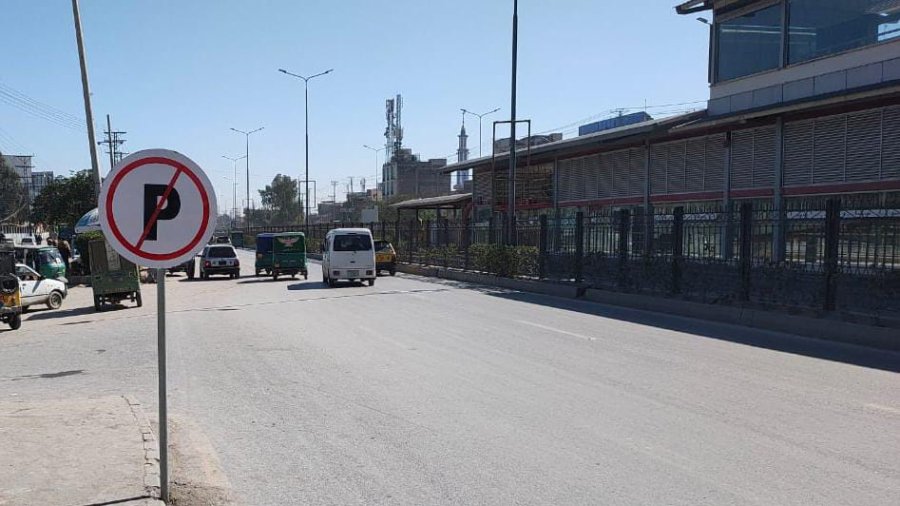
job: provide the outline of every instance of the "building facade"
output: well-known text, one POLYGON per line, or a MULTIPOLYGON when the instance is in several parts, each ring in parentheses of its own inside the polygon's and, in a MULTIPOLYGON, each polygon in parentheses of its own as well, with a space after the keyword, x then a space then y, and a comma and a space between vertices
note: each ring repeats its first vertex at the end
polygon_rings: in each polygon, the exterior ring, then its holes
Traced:
MULTIPOLYGON (((519 221, 552 211, 564 216, 579 211, 628 208, 643 214, 680 205, 693 209, 731 210, 748 201, 758 208, 781 212, 837 195, 847 203, 860 202, 889 207, 900 200, 900 2, 849 0, 719 0, 696 0, 676 6, 680 14, 712 13, 710 49, 710 92, 707 110, 671 118, 644 121, 518 151, 516 178, 516 208, 519 221)), ((507 154, 449 165, 446 172, 473 169, 475 220, 481 222, 504 215, 508 172, 507 154)), ((784 247, 775 236, 774 259, 783 258, 784 247)))
POLYGON ((384 196, 389 199, 400 196, 412 198, 423 198, 449 194, 451 187, 451 175, 442 170, 447 164, 446 159, 430 159, 426 161, 421 160, 408 149, 400 148, 383 167, 383 182, 384 196))

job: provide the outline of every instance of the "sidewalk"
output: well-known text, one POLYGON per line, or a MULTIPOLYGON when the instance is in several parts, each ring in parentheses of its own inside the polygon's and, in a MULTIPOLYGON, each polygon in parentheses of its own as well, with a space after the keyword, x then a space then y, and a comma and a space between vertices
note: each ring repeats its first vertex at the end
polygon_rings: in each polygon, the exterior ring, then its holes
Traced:
POLYGON ((157 444, 141 406, 134 399, 116 396, 97 398, 68 399, 46 402, 0 402, 0 506, 44 505, 49 506, 158 505, 159 481, 157 444))

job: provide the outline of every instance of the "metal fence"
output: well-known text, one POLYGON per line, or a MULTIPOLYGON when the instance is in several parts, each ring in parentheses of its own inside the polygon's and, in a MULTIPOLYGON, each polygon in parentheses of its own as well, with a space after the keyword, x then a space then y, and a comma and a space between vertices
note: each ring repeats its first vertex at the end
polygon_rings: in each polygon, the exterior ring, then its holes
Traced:
MULTIPOLYGON (((370 228, 376 238, 392 242, 401 262, 431 265, 509 276, 579 283, 587 287, 674 297, 710 303, 752 303, 765 306, 809 308, 900 316, 900 205, 842 209, 840 199, 834 198, 814 206, 755 209, 750 201, 727 208, 700 209, 677 207, 646 212, 645 208, 619 209, 564 217, 543 215, 514 226, 515 246, 504 245, 505 225, 499 219, 481 223, 438 221, 402 221, 370 225, 342 224, 370 228)), ((308 235, 309 251, 319 251, 326 232, 338 225, 311 226, 308 235)))

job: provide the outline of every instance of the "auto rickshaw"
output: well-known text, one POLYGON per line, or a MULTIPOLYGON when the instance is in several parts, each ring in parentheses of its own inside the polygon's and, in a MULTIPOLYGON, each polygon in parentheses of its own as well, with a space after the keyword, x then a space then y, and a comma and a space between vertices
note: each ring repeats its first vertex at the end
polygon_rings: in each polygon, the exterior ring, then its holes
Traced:
POLYGON ((138 308, 142 306, 139 271, 137 266, 119 255, 104 238, 89 241, 91 277, 94 305, 96 311, 102 311, 106 305, 118 304, 126 299, 135 303, 138 308))
POLYGON ((22 309, 21 304, 20 283, 15 271, 15 258, 12 249, 7 248, 0 244, 0 323, 4 323, 9 325, 11 329, 16 330, 20 328, 22 320, 21 317, 22 309))
POLYGON ((308 279, 308 271, 307 267, 305 234, 301 232, 289 232, 287 233, 266 233, 257 235, 256 244, 255 272, 257 276, 264 272, 275 280, 281 275, 288 275, 295 277, 299 274, 303 275, 304 279, 308 279))
POLYGON ((67 272, 66 266, 58 249, 53 246, 39 246, 31 245, 29 246, 17 246, 15 252, 20 262, 31 268, 46 278, 53 279, 65 279, 67 272))

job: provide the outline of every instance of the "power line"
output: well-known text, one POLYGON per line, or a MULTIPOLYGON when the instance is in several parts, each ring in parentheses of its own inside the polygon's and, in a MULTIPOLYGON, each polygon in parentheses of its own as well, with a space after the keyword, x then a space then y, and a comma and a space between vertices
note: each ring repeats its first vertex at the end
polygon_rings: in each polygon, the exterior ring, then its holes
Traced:
POLYGON ((18 90, 0 82, 0 90, 4 93, 15 97, 20 100, 27 102, 57 117, 78 123, 84 123, 83 119, 77 116, 35 99, 18 90))

